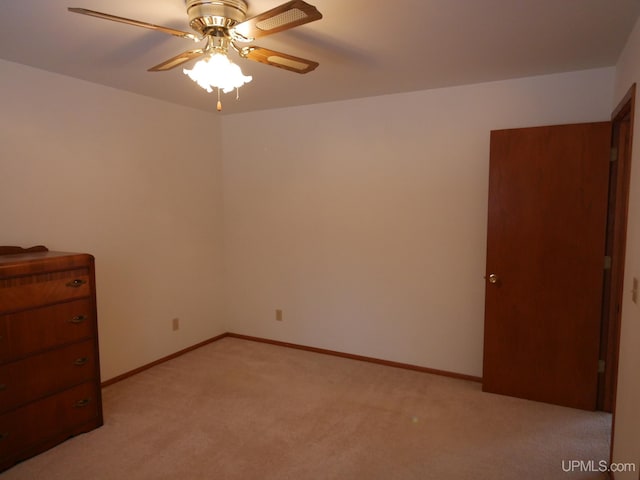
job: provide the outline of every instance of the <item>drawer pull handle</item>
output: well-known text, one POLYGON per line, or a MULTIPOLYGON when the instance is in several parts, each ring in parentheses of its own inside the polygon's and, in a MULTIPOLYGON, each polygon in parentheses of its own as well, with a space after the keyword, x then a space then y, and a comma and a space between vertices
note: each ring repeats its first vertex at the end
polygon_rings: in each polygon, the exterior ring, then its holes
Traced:
POLYGON ((90 402, 90 399, 86 398, 85 399, 79 400, 74 404, 74 408, 83 408, 88 406, 90 402))
POLYGON ((85 315, 77 315, 79 316, 74 316, 73 318, 69 320, 69 323, 75 324, 79 324, 84 322, 87 318, 85 315))
POLYGON ((86 357, 79 357, 74 361, 74 365, 78 366, 82 366, 88 363, 88 358, 86 357))
POLYGON ((80 279, 76 279, 66 283, 66 286, 73 288, 78 288, 82 286, 87 283, 85 280, 80 279))

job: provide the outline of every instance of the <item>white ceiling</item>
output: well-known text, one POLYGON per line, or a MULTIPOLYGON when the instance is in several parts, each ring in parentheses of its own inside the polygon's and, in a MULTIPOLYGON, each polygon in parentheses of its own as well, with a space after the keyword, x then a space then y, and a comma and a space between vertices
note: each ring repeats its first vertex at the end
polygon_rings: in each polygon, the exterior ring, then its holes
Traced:
MULTIPOLYGON (((224 114, 306 104, 608 66, 614 65, 640 11, 640 0, 395 0, 386 2, 367 0, 306 0, 323 12, 322 20, 257 40, 253 44, 318 61, 321 66, 309 74, 301 75, 231 56, 254 81, 240 89, 240 100, 236 102, 234 92, 223 96, 224 114)), ((146 69, 195 46, 192 42, 158 32, 68 12, 67 7, 82 7, 190 32, 183 0, 0 0, 0 58, 7 60, 204 110, 215 111, 215 94, 208 94, 184 75, 181 68, 159 73, 148 73, 146 69)), ((248 0, 250 17, 286 2, 281 0, 248 0)))

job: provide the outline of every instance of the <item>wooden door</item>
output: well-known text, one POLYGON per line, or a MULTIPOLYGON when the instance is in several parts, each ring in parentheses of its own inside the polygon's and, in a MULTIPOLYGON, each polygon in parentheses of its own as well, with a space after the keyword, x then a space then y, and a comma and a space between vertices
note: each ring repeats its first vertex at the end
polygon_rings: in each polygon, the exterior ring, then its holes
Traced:
POLYGON ((611 122, 592 123, 491 131, 491 137, 485 318, 483 391, 508 395, 583 409, 596 409, 606 224, 611 122))

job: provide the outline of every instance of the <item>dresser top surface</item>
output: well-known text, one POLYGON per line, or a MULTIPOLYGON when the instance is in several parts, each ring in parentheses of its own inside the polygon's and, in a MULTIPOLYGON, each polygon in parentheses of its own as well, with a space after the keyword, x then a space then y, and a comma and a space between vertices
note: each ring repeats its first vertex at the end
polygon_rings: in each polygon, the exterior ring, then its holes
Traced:
POLYGON ((64 270, 88 266, 93 260, 93 256, 85 253, 60 252, 56 251, 47 251, 43 252, 35 252, 5 255, 0 255, 0 277, 19 275, 26 275, 33 274, 45 271, 64 270))

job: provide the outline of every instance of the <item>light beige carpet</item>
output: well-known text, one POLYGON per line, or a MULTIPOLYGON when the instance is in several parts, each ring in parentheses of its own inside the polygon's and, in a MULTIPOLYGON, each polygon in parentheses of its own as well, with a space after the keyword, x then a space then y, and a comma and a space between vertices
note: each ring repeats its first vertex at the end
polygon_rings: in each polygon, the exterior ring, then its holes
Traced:
POLYGON ((113 385, 103 389, 105 425, 20 464, 0 475, 2 480, 25 479, 67 480, 206 479, 298 479, 436 479, 441 480, 600 479, 606 476, 597 472, 564 472, 570 460, 608 460, 611 415, 599 412, 587 412, 480 392, 481 384, 227 337, 113 385))

